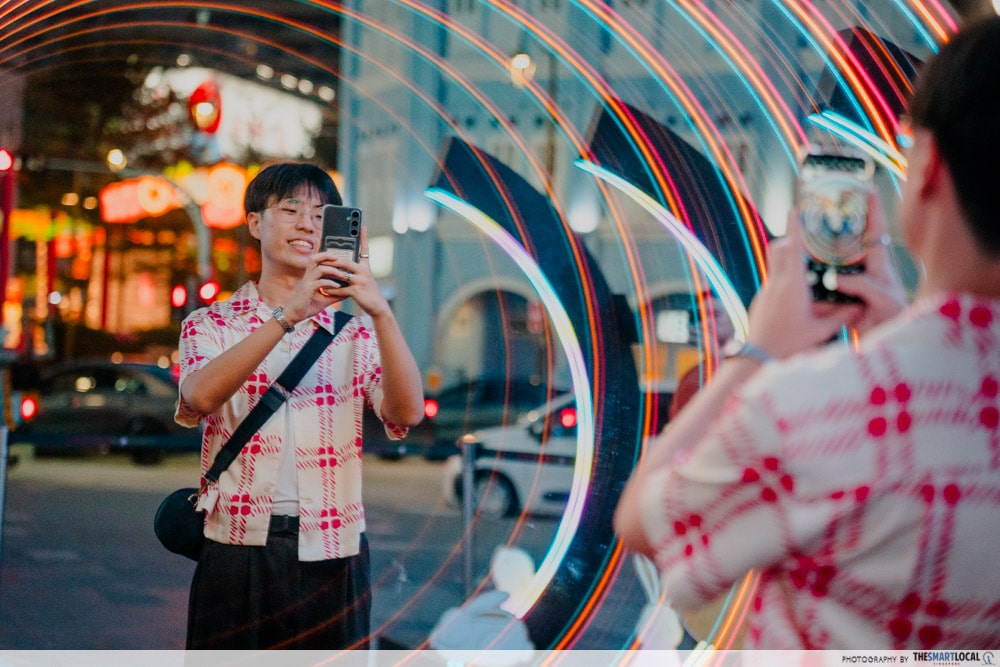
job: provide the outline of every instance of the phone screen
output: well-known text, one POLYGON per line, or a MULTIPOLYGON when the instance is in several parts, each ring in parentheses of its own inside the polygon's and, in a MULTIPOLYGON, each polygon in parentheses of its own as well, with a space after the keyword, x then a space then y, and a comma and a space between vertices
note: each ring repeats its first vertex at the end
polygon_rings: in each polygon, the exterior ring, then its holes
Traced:
POLYGON ((801 161, 798 188, 798 211, 801 236, 807 255, 807 276, 815 300, 833 302, 852 302, 858 300, 836 291, 837 273, 858 273, 864 270, 868 201, 874 170, 874 163, 867 157, 818 151, 814 149, 806 154, 801 161))
POLYGON ((863 260, 865 252, 865 233, 867 222, 868 196, 871 189, 871 164, 863 158, 830 154, 808 154, 802 163, 800 178, 798 210, 804 245, 812 258, 828 266, 845 267, 858 264, 863 260))

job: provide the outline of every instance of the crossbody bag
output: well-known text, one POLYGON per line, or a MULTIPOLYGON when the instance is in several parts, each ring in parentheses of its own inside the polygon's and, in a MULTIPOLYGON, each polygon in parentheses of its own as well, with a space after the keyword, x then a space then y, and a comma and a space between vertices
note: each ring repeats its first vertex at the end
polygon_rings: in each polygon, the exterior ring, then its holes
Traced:
POLYGON ((197 510, 197 502, 202 491, 208 486, 217 482, 221 475, 237 457, 251 437, 290 395, 308 370, 351 318, 347 313, 335 311, 333 334, 319 326, 310 338, 235 430, 216 456, 211 467, 205 474, 201 488, 185 487, 170 493, 160 504, 154 516, 153 526, 155 535, 167 550, 196 561, 199 559, 204 539, 205 512, 197 510))

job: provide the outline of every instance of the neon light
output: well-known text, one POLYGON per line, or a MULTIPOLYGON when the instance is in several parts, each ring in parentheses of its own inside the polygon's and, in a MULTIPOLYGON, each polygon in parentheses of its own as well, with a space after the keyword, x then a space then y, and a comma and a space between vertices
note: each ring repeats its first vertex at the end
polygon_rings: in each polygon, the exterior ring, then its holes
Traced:
POLYGON ((886 138, 890 137, 890 129, 886 124, 885 119, 892 116, 884 99, 876 94, 876 89, 869 76, 860 65, 840 36, 814 5, 804 1, 800 3, 793 0, 786 0, 785 4, 819 41, 823 51, 832 57, 841 73, 850 83, 850 89, 855 93, 855 98, 863 107, 869 120, 875 124, 880 135, 886 138))
POLYGON ((717 294, 734 326, 736 339, 742 341, 746 338, 748 317, 746 309, 730 281, 710 251, 691 233, 690 229, 668 211, 662 204, 628 181, 595 163, 584 160, 577 160, 574 165, 610 184, 628 196, 652 214, 674 237, 694 260, 717 294))
MULTIPOLYGON (((779 127, 787 145, 793 148, 807 141, 805 131, 778 92, 757 61, 735 35, 702 3, 696 4, 686 0, 680 0, 676 3, 683 10, 682 14, 702 29, 702 34, 711 39, 715 46, 734 67, 743 73, 745 78, 752 84, 749 88, 771 114, 768 120, 779 127)), ((791 154, 794 160, 794 149, 791 154)))
POLYGON ((813 114, 808 117, 809 121, 843 139, 863 151, 896 176, 905 179, 907 164, 906 157, 892 145, 842 115, 832 111, 827 110, 819 114, 813 114))
MULTIPOLYGON (((699 134, 706 150, 730 187, 728 193, 744 221, 744 230, 759 231, 759 222, 749 206, 744 193, 746 188, 730 151, 709 120, 707 113, 687 86, 643 36, 617 13, 610 9, 606 3, 593 0, 578 0, 604 25, 610 26, 623 42, 635 51, 643 54, 652 67, 658 79, 669 85, 672 91, 682 102, 699 134)), ((650 164, 658 167, 652 172, 659 182, 661 189, 665 191, 663 181, 667 170, 660 159, 650 153, 646 142, 635 141, 636 146, 650 164)), ((762 273, 766 271, 763 246, 760 233, 750 233, 749 240, 755 259, 755 265, 762 273)), ((616 115, 625 121, 627 114, 615 103, 616 115)), ((634 138, 640 134, 632 123, 625 123, 634 138)), ((583 63, 577 66, 590 66, 583 63)))
POLYGON ((582 351, 571 322, 558 296, 537 263, 521 244, 496 221, 464 200, 440 188, 429 188, 424 192, 427 197, 465 219, 505 251, 523 272, 538 294, 551 319, 553 328, 567 358, 577 406, 577 448, 572 487, 566 508, 550 548, 529 585, 509 599, 507 608, 518 618, 524 617, 549 585, 563 559, 578 528, 589 488, 589 481, 593 466, 594 428, 594 417, 591 388, 582 351))

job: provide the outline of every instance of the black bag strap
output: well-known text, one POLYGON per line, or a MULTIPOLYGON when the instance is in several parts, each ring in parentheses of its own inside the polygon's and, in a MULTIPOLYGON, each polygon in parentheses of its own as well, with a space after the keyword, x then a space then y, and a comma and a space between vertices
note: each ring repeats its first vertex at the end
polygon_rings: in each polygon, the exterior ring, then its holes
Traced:
POLYGON ((270 417, 290 395, 308 370, 351 318, 351 316, 338 310, 334 315, 333 334, 322 327, 318 327, 310 338, 235 430, 217 455, 211 467, 205 474, 206 484, 217 482, 222 473, 234 461, 250 438, 270 417))

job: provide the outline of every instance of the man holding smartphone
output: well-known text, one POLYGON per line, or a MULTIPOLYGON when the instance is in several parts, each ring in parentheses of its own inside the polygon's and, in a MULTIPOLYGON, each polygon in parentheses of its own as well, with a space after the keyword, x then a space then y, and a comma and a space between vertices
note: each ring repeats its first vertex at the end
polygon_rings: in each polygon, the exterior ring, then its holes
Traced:
POLYGON ((900 210, 901 226, 908 248, 926 270, 915 301, 908 307, 885 244, 886 225, 875 197, 869 198, 868 250, 863 274, 838 276, 837 290, 860 299, 860 304, 814 303, 805 275, 804 248, 796 225, 769 249, 769 279, 751 306, 747 347, 719 367, 718 373, 661 434, 629 481, 614 520, 625 545, 654 558, 663 576, 668 599, 678 607, 698 607, 753 569, 761 575, 750 609, 744 648, 789 649, 920 649, 994 646, 1000 605, 1000 578, 993 576, 1000 540, 1000 192, 1000 16, 963 28, 923 69, 910 105, 913 132, 900 210), (825 344, 844 324, 861 334, 858 347, 825 344))
POLYGON ((334 305, 352 298, 368 318, 352 317, 278 409, 253 436, 217 482, 202 491, 198 506, 206 511, 205 544, 194 575, 189 606, 188 649, 367 648, 370 613, 369 564, 361 490, 362 411, 367 403, 384 422, 390 437, 401 437, 424 416, 421 375, 389 306, 369 269, 366 230, 361 231, 358 262, 321 249, 322 208, 342 201, 330 176, 313 164, 286 163, 267 166, 248 185, 244 202, 249 233, 260 242, 262 265, 259 280, 246 283, 228 299, 192 313, 182 324, 180 396, 175 419, 191 427, 205 420, 202 460, 203 476, 223 444, 319 326, 333 331, 334 305))

